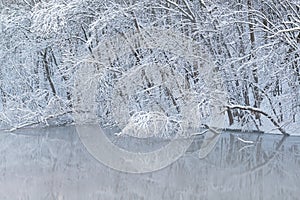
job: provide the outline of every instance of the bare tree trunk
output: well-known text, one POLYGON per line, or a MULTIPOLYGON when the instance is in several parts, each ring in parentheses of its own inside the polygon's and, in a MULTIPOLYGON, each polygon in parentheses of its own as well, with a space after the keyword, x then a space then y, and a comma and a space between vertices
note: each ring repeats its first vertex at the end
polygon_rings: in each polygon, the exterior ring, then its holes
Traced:
MULTIPOLYGON (((255 42, 254 24, 253 26, 254 22, 252 11, 253 9, 253 4, 252 0, 247 0, 248 12, 249 29, 251 48, 251 55, 250 59, 254 58, 255 56, 253 52, 253 51, 255 47, 255 42)), ((259 81, 258 78, 258 66, 254 63, 252 67, 252 74, 254 83, 253 87, 254 105, 252 105, 256 108, 260 108, 261 101, 259 89, 257 86, 259 81)), ((260 113, 256 113, 255 116, 256 119, 260 120, 260 113)))
POLYGON ((45 71, 47 82, 48 80, 53 96, 56 96, 57 94, 54 84, 51 77, 49 63, 47 59, 48 59, 47 56, 48 52, 48 48, 46 48, 43 53, 42 51, 41 54, 43 57, 43 63, 45 71))

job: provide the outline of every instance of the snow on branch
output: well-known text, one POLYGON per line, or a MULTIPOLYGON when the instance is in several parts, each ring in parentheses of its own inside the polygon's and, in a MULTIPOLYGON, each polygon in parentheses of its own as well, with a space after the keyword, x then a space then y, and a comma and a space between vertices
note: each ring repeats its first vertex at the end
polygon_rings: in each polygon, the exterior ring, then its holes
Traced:
POLYGON ((235 109, 249 111, 254 113, 258 113, 263 115, 269 119, 273 124, 274 126, 278 128, 279 131, 283 134, 288 136, 290 134, 286 132, 274 118, 265 112, 259 109, 260 108, 256 108, 249 106, 233 105, 226 105, 227 109, 235 109))
POLYGON ((118 136, 123 135, 128 135, 139 138, 145 138, 153 136, 162 137, 170 137, 173 133, 174 130, 177 130, 182 133, 181 121, 173 117, 168 116, 163 113, 159 112, 145 112, 141 111, 143 112, 138 112, 133 115, 129 120, 127 125, 124 127, 120 133, 117 133, 118 136))
MULTIPOLYGON (((187 17, 193 22, 195 22, 195 17, 191 10, 190 11, 190 7, 188 7, 189 11, 188 12, 190 13, 188 13, 182 8, 181 7, 181 6, 174 2, 169 0, 166 0, 167 2, 171 4, 177 8, 187 17)), ((188 6, 188 4, 185 5, 188 6)))

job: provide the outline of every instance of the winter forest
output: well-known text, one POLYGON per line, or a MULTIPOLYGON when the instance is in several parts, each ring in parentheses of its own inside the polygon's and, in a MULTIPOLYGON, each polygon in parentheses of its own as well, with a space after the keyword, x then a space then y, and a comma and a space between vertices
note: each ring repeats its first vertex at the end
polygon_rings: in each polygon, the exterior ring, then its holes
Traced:
POLYGON ((74 123, 74 112, 82 115, 89 110, 96 113, 98 122, 103 125, 112 127, 116 125, 128 130, 134 126, 136 130, 147 125, 150 131, 156 133, 167 133, 171 128, 180 130, 184 121, 191 126, 214 126, 213 122, 216 114, 222 118, 225 123, 218 123, 219 128, 236 129, 246 131, 260 131, 287 134, 297 134, 300 117, 300 0, 238 0, 234 1, 216 0, 147 0, 143 1, 127 0, 0 0, 0 128, 13 130, 34 125, 61 125, 74 123), (91 88, 96 94, 87 98, 91 88))

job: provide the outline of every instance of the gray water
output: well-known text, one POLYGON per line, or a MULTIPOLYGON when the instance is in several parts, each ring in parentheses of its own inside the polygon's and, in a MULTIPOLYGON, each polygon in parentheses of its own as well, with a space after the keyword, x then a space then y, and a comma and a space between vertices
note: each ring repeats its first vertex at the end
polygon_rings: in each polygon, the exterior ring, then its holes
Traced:
MULTIPOLYGON (((0 132, 0 200, 24 199, 37 200, 49 199, 53 200, 120 199, 151 199, 155 200, 198 199, 218 200, 223 199, 300 199, 300 137, 284 137, 280 135, 229 133, 223 133, 210 153, 204 158, 200 159, 198 150, 203 142, 203 136, 195 137, 194 142, 186 153, 177 161, 164 169, 154 172, 143 174, 132 174, 116 171, 105 166, 92 157, 82 144, 74 127, 58 127, 54 128, 19 130, 13 134, 4 132, 0 132), (238 138, 255 141, 253 145, 241 142, 238 138)), ((127 137, 118 139, 117 143, 129 144, 133 141, 127 137)))

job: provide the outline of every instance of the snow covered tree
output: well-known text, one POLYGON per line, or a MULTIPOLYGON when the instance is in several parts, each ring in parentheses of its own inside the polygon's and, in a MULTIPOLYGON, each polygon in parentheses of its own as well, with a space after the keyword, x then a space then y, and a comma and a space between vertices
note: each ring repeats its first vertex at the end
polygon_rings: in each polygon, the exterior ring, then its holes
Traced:
POLYGON ((235 128, 264 130, 270 131, 268 123, 282 132, 295 126, 299 120, 299 85, 300 81, 299 68, 300 29, 299 4, 298 0, 269 0, 262 2, 257 0, 219 1, 156 0, 138 1, 54 0, 6 1, 2 0, 0 4, 1 13, 0 34, 0 66, 0 106, 1 112, 0 119, 3 125, 17 128, 31 124, 48 123, 51 118, 58 123, 64 121, 62 116, 69 120, 74 109, 75 100, 72 94, 75 72, 85 65, 92 65, 95 69, 94 77, 98 80, 98 116, 102 120, 113 124, 113 112, 111 106, 113 95, 119 98, 122 91, 114 89, 123 81, 131 82, 123 90, 128 90, 130 84, 140 84, 140 88, 136 87, 130 88, 134 91, 143 93, 129 95, 127 101, 130 107, 127 117, 140 116, 144 118, 143 111, 162 111, 167 115, 180 113, 178 106, 184 102, 178 99, 181 86, 187 91, 192 90, 199 94, 197 103, 203 105, 198 111, 203 115, 211 115, 205 109, 213 104, 222 105, 227 115, 229 124, 235 128), (164 34, 148 36, 145 30, 173 30, 186 39, 197 45, 197 49, 206 56, 211 64, 206 73, 199 69, 204 58, 191 62, 184 53, 180 55, 165 49, 152 48, 156 38, 162 44, 168 40, 160 39, 164 34), (174 85, 162 87, 163 78, 167 75, 175 80, 179 76, 177 89, 174 85), (130 42, 126 49, 114 39, 125 41, 140 33, 141 37, 130 42), (215 82, 210 86, 205 85, 205 76, 214 76, 215 82), (216 101, 217 93, 226 96, 227 101, 216 101), (102 59, 104 54, 110 54, 110 58, 107 62, 102 59), (144 45, 143 37, 154 41, 144 45), (136 80, 129 77, 134 71, 136 80), (160 77, 155 81, 152 77, 160 77))

